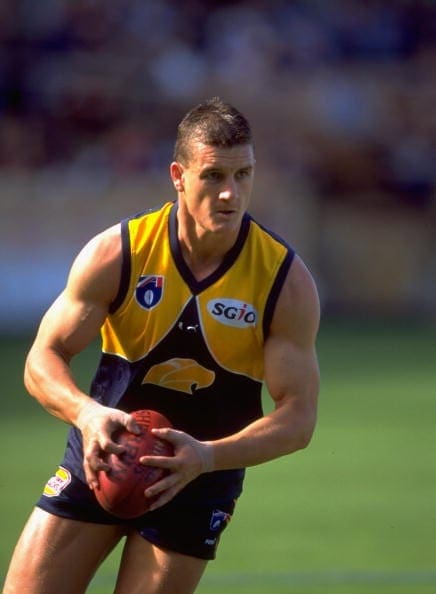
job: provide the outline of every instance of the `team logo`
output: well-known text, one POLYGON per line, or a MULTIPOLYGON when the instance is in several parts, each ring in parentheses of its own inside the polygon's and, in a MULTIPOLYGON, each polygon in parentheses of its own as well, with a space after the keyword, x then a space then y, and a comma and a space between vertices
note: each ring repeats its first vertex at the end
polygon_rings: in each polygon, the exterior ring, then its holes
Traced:
POLYGON ((223 524, 227 524, 231 519, 231 515, 221 510, 213 510, 210 521, 210 529, 213 531, 219 531, 223 524))
POLYGON ((50 478, 44 487, 43 494, 48 497, 53 497, 57 496, 70 484, 71 480, 71 475, 69 471, 60 465, 57 470, 55 475, 50 478))
POLYGON ((141 307, 148 310, 156 306, 161 300, 163 293, 164 277, 156 275, 145 275, 140 276, 136 286, 135 293, 136 300, 141 307))
POLYGON ((256 325, 257 317, 258 317, 256 309, 251 305, 239 300, 223 298, 221 299, 215 299, 208 302, 207 307, 209 314, 218 321, 226 325, 239 328, 244 328, 256 325))
POLYGON ((174 358, 151 367, 143 379, 142 384, 148 383, 160 386, 165 388, 182 392, 192 395, 198 390, 212 385, 215 379, 215 372, 212 371, 200 365, 194 359, 174 358))

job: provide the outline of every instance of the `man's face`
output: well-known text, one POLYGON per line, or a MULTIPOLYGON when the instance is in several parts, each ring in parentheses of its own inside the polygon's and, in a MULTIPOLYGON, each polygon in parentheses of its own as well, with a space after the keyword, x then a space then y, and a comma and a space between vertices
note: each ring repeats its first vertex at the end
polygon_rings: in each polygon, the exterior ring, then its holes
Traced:
POLYGON ((252 146, 248 144, 235 146, 231 148, 220 148, 204 144, 199 141, 192 141, 191 148, 191 157, 187 166, 175 161, 171 166, 171 175, 175 186, 179 194, 180 208, 194 224, 198 232, 221 232, 238 230, 244 213, 248 206, 253 184, 255 160, 252 146))

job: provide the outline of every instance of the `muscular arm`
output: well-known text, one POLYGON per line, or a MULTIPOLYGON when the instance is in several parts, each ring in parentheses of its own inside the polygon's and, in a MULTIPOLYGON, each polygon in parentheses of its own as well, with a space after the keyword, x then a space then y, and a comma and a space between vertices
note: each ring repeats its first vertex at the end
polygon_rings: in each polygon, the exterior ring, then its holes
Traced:
POLYGON ((71 373, 69 364, 73 356, 82 351, 97 335, 107 312, 109 304, 114 295, 120 266, 119 257, 114 233, 111 229, 111 234, 95 238, 80 252, 71 269, 66 287, 47 312, 43 318, 36 338, 27 358, 25 369, 25 384, 28 390, 48 411, 69 423, 74 423, 84 403, 88 398, 76 385, 71 373))
POLYGON ((315 343, 320 317, 318 296, 312 277, 300 259, 295 258, 277 303, 269 335, 265 344, 265 381, 274 403, 274 410, 233 435, 211 442, 199 442, 186 434, 169 429, 155 430, 156 434, 172 442, 177 453, 174 459, 155 459, 144 457, 143 462, 168 468, 171 472, 169 476, 147 490, 147 496, 161 495, 151 509, 159 507, 168 501, 188 482, 203 472, 253 466, 296 451, 307 446, 314 431, 319 387, 319 372, 315 348, 315 343))
POLYGON ((297 257, 292 266, 279 298, 273 318, 270 334, 265 345, 265 376, 266 384, 275 406, 272 412, 251 424, 238 433, 213 443, 214 468, 218 470, 256 465, 293 452, 307 446, 312 436, 316 421, 317 398, 319 389, 319 372, 315 348, 315 341, 319 324, 319 302, 315 286, 311 277, 301 260, 297 257))
POLYGON ((85 452, 84 469, 91 487, 96 484, 96 470, 104 467, 101 458, 101 450, 120 451, 111 439, 112 430, 120 424, 134 428, 134 423, 127 414, 100 406, 78 387, 71 372, 70 360, 80 352, 96 337, 108 311, 109 305, 117 294, 121 270, 121 244, 119 227, 113 227, 89 242, 77 257, 71 269, 66 287, 43 317, 37 336, 26 360, 24 379, 27 390, 52 414, 68 423, 77 425, 82 432, 85 452))

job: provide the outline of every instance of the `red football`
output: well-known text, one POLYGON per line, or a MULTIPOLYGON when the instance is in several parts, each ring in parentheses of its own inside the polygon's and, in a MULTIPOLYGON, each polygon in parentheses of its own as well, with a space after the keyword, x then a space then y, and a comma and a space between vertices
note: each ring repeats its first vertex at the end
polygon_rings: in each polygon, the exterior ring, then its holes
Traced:
POLYGON ((135 420, 142 430, 141 434, 137 435, 121 429, 115 436, 115 441, 125 446, 126 450, 122 455, 108 454, 107 461, 111 467, 108 472, 100 471, 98 476, 99 488, 95 490, 96 497, 101 506, 107 511, 120 518, 127 519, 137 517, 147 512, 152 501, 144 495, 145 489, 161 479, 167 472, 163 469, 146 466, 139 463, 139 459, 145 455, 172 456, 174 452, 171 444, 155 437, 150 431, 154 428, 164 428, 173 426, 164 415, 152 410, 139 410, 131 413, 135 420))

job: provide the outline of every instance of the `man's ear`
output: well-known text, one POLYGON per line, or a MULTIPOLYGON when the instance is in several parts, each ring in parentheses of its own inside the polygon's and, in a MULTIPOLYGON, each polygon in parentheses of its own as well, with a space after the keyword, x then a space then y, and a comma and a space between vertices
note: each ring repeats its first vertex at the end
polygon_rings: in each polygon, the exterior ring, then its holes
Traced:
POLYGON ((184 191, 183 172, 183 166, 179 162, 175 161, 170 164, 170 175, 174 186, 177 192, 181 192, 184 191))

